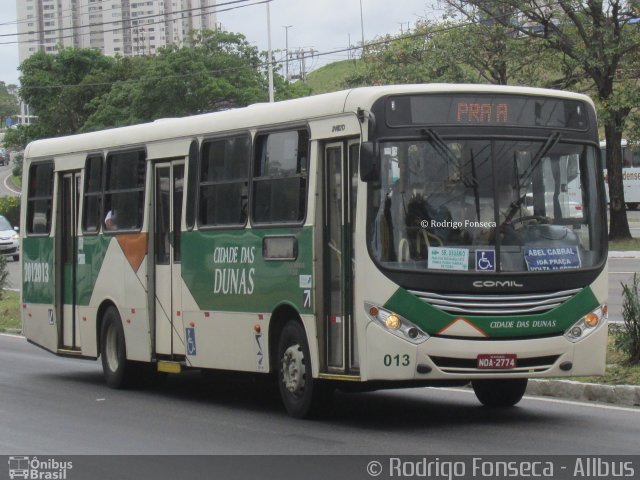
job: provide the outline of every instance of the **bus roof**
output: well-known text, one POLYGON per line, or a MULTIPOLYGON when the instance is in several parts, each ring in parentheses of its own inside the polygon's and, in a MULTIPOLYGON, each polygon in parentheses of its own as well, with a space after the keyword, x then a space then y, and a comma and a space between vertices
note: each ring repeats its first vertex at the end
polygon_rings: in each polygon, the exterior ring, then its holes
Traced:
POLYGON ((221 132, 294 123, 349 112, 355 112, 358 108, 369 109, 376 100, 386 95, 410 93, 454 93, 458 92, 489 93, 503 93, 546 96, 582 100, 593 106, 593 101, 587 96, 566 91, 526 87, 467 84, 417 84, 364 87, 272 103, 261 103, 242 108, 178 118, 161 119, 148 123, 110 129, 88 133, 34 141, 26 147, 25 158, 32 159, 83 152, 94 152, 106 149, 114 149, 172 139, 185 138, 221 132))

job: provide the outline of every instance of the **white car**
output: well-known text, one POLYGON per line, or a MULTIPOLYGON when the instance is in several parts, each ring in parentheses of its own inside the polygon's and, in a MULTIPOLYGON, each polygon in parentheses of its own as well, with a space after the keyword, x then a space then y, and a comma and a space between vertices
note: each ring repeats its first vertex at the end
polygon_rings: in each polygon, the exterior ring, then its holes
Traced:
POLYGON ((4 216, 0 215, 0 254, 6 256, 12 256, 15 262, 19 260, 19 233, 13 228, 8 220, 4 216))

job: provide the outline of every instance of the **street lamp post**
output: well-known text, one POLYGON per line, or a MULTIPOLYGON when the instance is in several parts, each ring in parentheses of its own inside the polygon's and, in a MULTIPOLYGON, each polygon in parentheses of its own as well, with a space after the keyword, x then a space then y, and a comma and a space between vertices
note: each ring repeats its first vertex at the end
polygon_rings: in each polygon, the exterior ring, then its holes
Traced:
POLYGON ((266 3, 267 13, 267 19, 268 41, 268 70, 269 92, 269 102, 272 103, 274 102, 274 96, 273 73, 272 53, 271 38, 271 33, 270 10, 270 3, 268 2, 266 3))
POLYGON ((362 51, 362 56, 364 56, 364 49, 365 45, 364 40, 364 30, 363 15, 362 0, 360 0, 360 7, 361 27, 361 31, 362 51))
POLYGON ((285 29, 285 72, 287 81, 291 80, 290 79, 289 74, 289 61, 288 40, 288 29, 292 27, 292 25, 286 25, 286 26, 281 27, 285 29))

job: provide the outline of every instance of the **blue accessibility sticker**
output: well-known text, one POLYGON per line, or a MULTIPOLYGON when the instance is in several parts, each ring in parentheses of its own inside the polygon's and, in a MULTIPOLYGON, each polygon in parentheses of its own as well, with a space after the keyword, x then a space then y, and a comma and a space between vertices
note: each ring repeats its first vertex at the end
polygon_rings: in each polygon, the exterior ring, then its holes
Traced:
POLYGON ((496 261, 495 250, 483 249, 477 249, 475 252, 475 271, 496 272, 496 261))
POLYGON ((195 356, 196 354, 195 328, 186 328, 187 348, 187 354, 191 356, 195 356))

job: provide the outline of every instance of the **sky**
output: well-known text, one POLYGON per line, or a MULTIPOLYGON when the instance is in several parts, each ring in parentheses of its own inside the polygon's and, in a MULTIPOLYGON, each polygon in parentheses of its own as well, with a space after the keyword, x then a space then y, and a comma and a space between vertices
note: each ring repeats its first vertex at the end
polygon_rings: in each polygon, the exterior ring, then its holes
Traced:
MULTIPOLYGON (((354 45, 360 42, 362 37, 361 28, 360 3, 362 7, 365 42, 386 33, 397 34, 426 16, 433 17, 434 13, 430 6, 436 2, 425 0, 272 0, 270 6, 272 50, 285 50, 286 44, 285 26, 291 26, 288 30, 289 51, 301 48, 315 50, 321 53, 348 47, 350 41, 354 45)), ((219 13, 218 20, 225 30, 244 34, 249 42, 262 50, 267 50, 268 43, 266 5, 261 4, 219 13)), ((15 37, 0 37, 0 80, 8 84, 17 84, 19 79, 18 64, 18 46, 15 37)), ((16 33, 16 0, 0 0, 0 35, 16 33)), ((306 63, 308 71, 324 64, 339 60, 347 59, 347 52, 329 55, 320 55, 306 63)), ((276 53, 276 58, 282 58, 280 53, 276 53)))

